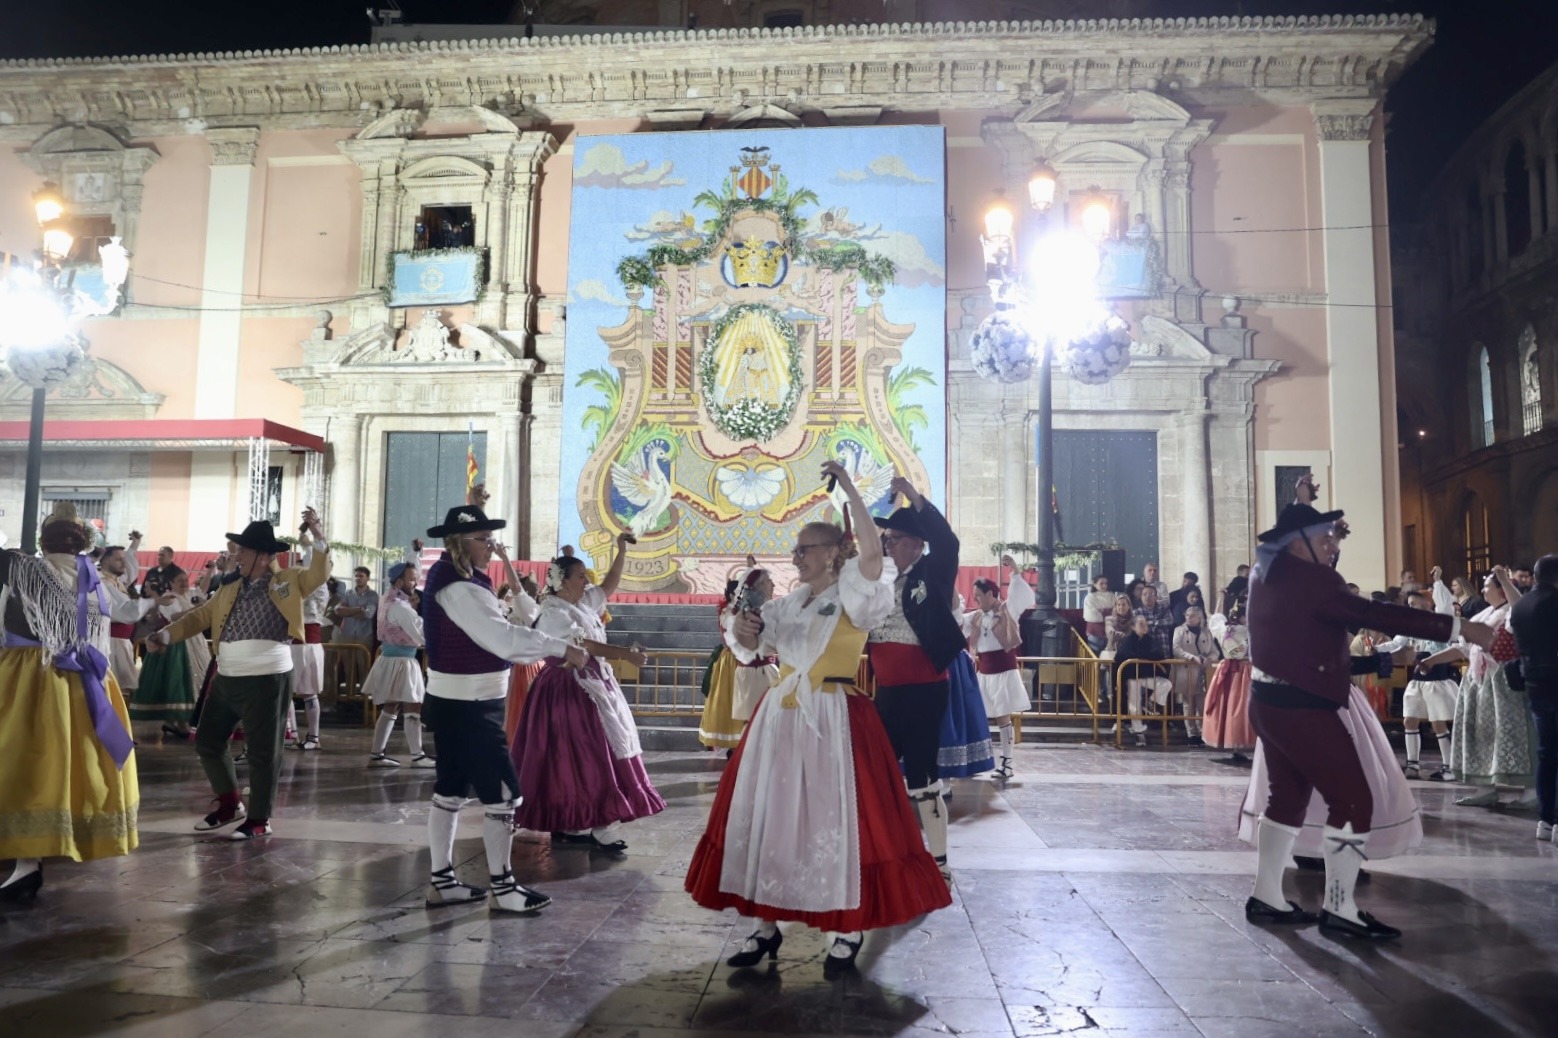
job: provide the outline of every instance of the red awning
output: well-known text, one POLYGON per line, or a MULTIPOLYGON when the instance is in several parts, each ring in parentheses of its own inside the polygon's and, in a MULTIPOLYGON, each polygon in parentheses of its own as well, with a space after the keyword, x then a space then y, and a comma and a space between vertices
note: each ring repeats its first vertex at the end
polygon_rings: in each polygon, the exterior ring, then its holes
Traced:
MULTIPOLYGON (((153 420, 110 421, 45 421, 43 434, 45 449, 92 449, 108 451, 233 451, 246 449, 252 439, 266 440, 274 447, 324 452, 325 443, 320 437, 264 419, 198 420, 153 420)), ((0 446, 27 442, 30 423, 23 421, 0 421, 0 446)))

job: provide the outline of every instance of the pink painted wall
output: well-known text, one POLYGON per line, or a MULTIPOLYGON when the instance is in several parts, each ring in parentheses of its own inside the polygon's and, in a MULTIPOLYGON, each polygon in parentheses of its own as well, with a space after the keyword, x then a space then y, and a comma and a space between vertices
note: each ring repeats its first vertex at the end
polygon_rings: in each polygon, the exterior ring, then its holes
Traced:
POLYGON ((0 251, 29 256, 39 245, 39 235, 31 199, 32 192, 41 187, 42 179, 21 161, 17 148, 0 148, 0 251))
POLYGON ((87 322, 83 328, 93 355, 117 365, 129 373, 149 391, 163 394, 167 397, 155 417, 159 419, 187 419, 194 418, 195 375, 198 346, 198 321, 186 319, 167 320, 110 318, 87 322))
POLYGON ((188 513, 191 470, 191 455, 187 452, 153 452, 150 456, 148 513, 150 521, 146 532, 156 543, 180 546, 189 543, 188 513))
POLYGON ((314 301, 349 297, 357 292, 361 228, 361 170, 343 156, 335 145, 348 135, 340 131, 265 133, 259 145, 252 187, 251 222, 246 278, 261 301, 314 301), (292 165, 298 160, 322 164, 292 165))
POLYGON ((302 362, 302 341, 310 335, 316 323, 313 318, 275 317, 247 317, 243 323, 241 333, 237 391, 233 418, 264 418, 297 428, 301 427, 302 390, 274 376, 274 368, 299 366, 302 362))
POLYGON ((1324 310, 1317 307, 1300 308, 1252 307, 1241 310, 1249 319, 1249 327, 1258 332, 1254 341, 1256 358, 1281 361, 1281 370, 1255 386, 1256 419, 1255 426, 1255 450, 1329 450, 1328 359, 1324 310))
MULTIPOLYGON (((146 171, 138 239, 135 243, 129 283, 132 300, 145 305, 199 307, 203 271, 209 186, 210 150, 202 136, 182 136, 138 142, 154 148, 162 157, 146 171)), ((198 313, 190 312, 191 321, 198 319, 198 313)))

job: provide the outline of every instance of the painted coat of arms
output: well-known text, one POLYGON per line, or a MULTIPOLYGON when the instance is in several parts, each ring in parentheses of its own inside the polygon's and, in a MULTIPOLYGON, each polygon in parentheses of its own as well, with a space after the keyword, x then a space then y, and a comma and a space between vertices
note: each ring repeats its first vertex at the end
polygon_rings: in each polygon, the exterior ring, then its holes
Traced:
POLYGON ((602 561, 616 532, 629 528, 639 539, 623 588, 640 591, 719 591, 730 562, 749 554, 783 558, 802 522, 837 518, 844 501, 822 487, 818 469, 830 457, 844 463, 877 513, 890 510, 889 485, 895 471, 940 495, 945 482, 945 329, 943 139, 940 127, 895 127, 582 137, 576 147, 565 395, 560 535, 602 561))

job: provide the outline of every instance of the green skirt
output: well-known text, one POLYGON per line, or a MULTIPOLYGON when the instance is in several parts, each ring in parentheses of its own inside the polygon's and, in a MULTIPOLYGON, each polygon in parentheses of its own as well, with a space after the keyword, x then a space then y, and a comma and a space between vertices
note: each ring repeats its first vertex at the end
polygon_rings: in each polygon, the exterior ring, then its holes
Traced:
POLYGON ((198 692, 192 678, 187 646, 178 642, 157 653, 147 653, 142 662, 139 685, 134 692, 129 708, 132 720, 156 720, 187 719, 194 708, 198 692))

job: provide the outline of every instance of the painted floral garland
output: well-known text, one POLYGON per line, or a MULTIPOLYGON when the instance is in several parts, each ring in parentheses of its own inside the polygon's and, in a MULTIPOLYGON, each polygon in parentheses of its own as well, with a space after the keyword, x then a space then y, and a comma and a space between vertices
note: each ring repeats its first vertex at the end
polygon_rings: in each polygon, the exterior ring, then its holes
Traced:
POLYGON ((794 326, 771 307, 758 303, 745 303, 731 307, 714 325, 701 355, 699 377, 707 412, 715 427, 734 440, 764 441, 773 437, 791 421, 797 406, 803 380, 798 339, 794 326), (779 331, 787 346, 789 365, 789 386, 780 404, 774 407, 753 399, 743 399, 725 408, 715 402, 712 389, 717 379, 715 349, 727 328, 740 317, 757 312, 763 313, 779 331))

